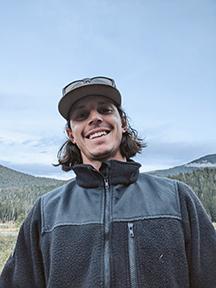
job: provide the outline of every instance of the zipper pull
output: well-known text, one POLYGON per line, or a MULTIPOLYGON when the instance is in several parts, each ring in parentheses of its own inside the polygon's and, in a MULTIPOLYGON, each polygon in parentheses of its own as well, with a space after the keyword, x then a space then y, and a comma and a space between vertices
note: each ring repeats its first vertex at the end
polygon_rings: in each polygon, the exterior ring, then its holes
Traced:
POLYGON ((105 187, 108 188, 109 188, 109 185, 108 178, 104 178, 105 187))
POLYGON ((134 238, 134 229, 133 231, 134 224, 132 223, 128 223, 128 227, 130 236, 132 238, 134 238))

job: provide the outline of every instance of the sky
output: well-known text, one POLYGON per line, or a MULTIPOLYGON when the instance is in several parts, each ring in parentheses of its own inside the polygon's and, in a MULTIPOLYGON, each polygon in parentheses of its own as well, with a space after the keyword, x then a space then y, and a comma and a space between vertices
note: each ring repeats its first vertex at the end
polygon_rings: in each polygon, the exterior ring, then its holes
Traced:
POLYGON ((0 164, 29 174, 59 178, 71 178, 72 172, 62 172, 60 167, 53 167, 52 163, 57 163, 57 151, 66 139, 64 131, 65 122, 58 112, 57 107, 62 88, 73 80, 100 75, 114 78, 123 98, 123 107, 129 116, 131 124, 145 140, 148 146, 134 159, 142 163, 142 171, 148 171, 158 169, 164 169, 186 163, 204 155, 216 153, 216 135, 215 131, 216 115, 216 0, 210 0, 90 0, 37 0, 21 0, 17 1, 7 0, 0 3, 0 158, 0 164))

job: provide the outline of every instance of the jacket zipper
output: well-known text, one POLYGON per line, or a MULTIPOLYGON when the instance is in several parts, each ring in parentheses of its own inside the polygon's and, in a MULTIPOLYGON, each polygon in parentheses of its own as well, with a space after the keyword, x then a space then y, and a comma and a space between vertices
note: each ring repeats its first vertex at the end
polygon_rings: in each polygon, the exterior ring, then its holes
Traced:
POLYGON ((104 286, 105 288, 109 288, 110 286, 110 240, 109 242, 110 236, 110 205, 111 199, 108 179, 106 178, 104 178, 105 191, 104 216, 105 237, 104 257, 104 286))
POLYGON ((134 224, 132 223, 128 223, 128 244, 129 260, 130 272, 130 276, 131 288, 137 288, 137 284, 136 269, 135 249, 135 241, 134 228, 134 224))

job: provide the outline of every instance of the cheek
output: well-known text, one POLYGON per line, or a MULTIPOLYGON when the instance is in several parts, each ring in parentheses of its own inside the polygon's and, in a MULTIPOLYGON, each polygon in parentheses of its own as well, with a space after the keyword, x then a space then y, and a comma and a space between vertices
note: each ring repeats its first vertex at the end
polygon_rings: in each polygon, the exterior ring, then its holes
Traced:
POLYGON ((68 138, 72 140, 73 138, 73 134, 71 128, 67 128, 69 129, 66 129, 66 133, 68 137, 68 138))
POLYGON ((116 126, 118 127, 118 131, 121 131, 119 132, 124 133, 126 131, 126 127, 125 126, 122 122, 121 119, 117 119, 116 122, 116 126))
POLYGON ((70 134, 70 138, 73 144, 76 144, 79 139, 79 127, 73 123, 72 122, 70 123, 71 129, 70 134))
POLYGON ((79 143, 80 136, 79 138, 78 133, 75 129, 73 132, 73 136, 72 140, 73 144, 77 144, 78 141, 79 143))

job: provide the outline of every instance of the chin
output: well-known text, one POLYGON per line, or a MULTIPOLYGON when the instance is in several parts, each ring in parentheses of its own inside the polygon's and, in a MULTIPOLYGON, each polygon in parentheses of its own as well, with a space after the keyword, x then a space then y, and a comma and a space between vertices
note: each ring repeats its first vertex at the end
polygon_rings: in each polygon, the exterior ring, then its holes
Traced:
POLYGON ((111 158, 114 158, 114 153, 111 152, 113 151, 102 151, 104 152, 96 153, 91 155, 93 160, 97 160, 102 161, 107 160, 111 158))

